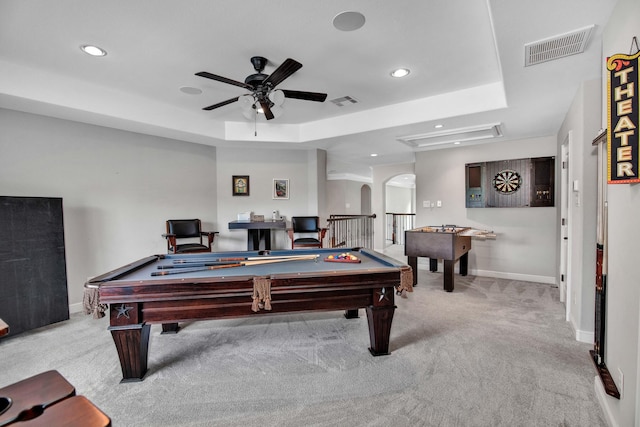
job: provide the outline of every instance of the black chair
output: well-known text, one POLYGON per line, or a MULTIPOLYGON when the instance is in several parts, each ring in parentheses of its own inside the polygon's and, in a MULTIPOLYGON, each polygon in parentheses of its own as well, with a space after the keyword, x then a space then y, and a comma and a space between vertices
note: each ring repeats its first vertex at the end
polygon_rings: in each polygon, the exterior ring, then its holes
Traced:
POLYGON ((297 247, 302 248, 323 248, 323 242, 327 229, 319 227, 319 217, 315 216, 299 216, 297 217, 292 217, 291 220, 292 227, 287 230, 291 241, 291 248, 294 249, 297 247), (302 234, 302 236, 296 238, 296 234, 302 234))
POLYGON ((166 221, 166 234, 161 235, 167 239, 167 249, 168 253, 173 253, 177 254, 203 252, 211 252, 214 238, 218 232, 202 231, 201 226, 201 221, 198 219, 182 219, 178 220, 170 220, 166 221), (178 243, 178 239, 188 239, 188 242, 182 243, 178 243), (199 239, 199 243, 194 241, 194 239, 199 239), (206 244, 202 237, 206 237, 206 244))

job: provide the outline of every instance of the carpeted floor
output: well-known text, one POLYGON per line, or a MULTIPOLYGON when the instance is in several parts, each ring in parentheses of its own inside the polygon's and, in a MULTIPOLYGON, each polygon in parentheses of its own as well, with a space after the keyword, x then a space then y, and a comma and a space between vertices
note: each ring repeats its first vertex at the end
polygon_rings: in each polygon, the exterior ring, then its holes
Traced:
POLYGON ((186 323, 177 335, 159 335, 160 325, 152 326, 149 354, 149 371, 143 382, 120 384, 121 373, 115 348, 107 328, 109 322, 77 314, 71 320, 0 341, 0 387, 50 369, 56 369, 75 386, 78 394, 86 396, 111 417, 114 426, 541 426, 606 426, 593 390, 595 372, 587 354, 592 345, 576 342, 569 324, 564 321, 564 307, 558 300, 558 289, 542 284, 469 276, 455 278, 455 292, 447 293, 442 290, 442 274, 420 269, 418 287, 406 298, 396 298, 397 308, 393 322, 389 356, 372 357, 367 350, 369 337, 365 310, 360 310, 360 319, 345 319, 341 312, 277 315, 186 323))

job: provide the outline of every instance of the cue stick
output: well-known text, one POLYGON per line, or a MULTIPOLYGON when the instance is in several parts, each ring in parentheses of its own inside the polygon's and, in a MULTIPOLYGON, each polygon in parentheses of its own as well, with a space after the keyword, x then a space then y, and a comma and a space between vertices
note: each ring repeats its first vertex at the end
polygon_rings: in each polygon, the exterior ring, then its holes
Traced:
POLYGON ((214 260, 210 260, 205 258, 197 258, 192 260, 182 259, 177 259, 172 262, 175 264, 181 264, 209 262, 216 262, 239 261, 252 261, 256 260, 279 259, 290 259, 316 257, 320 255, 297 255, 267 256, 245 257, 237 257, 219 258, 214 260))
POLYGON ((235 258, 220 258, 219 261, 234 261, 240 260, 253 261, 258 260, 281 259, 306 259, 320 257, 316 254, 307 255, 293 255, 271 256, 259 256, 255 257, 235 258))
POLYGON ((151 276, 162 276, 175 274, 179 274, 204 271, 215 270, 225 268, 240 267, 244 264, 236 263, 238 264, 228 264, 215 266, 201 267, 184 268, 175 270, 167 270, 155 271, 151 273, 151 276))
POLYGON ((242 264, 248 266, 265 264, 282 262, 297 261, 313 260, 313 261, 317 262, 319 255, 314 255, 312 256, 307 256, 303 258, 302 257, 298 258, 289 258, 275 259, 257 260, 253 260, 243 261, 242 264))
POLYGON ((606 281, 608 273, 608 203, 606 200, 604 203, 604 207, 603 224, 602 222, 603 230, 603 248, 602 269, 603 283, 603 287, 606 286, 606 281))
POLYGON ((160 270, 193 268, 198 267, 220 266, 232 264, 253 265, 258 265, 263 263, 284 261, 307 260, 317 260, 318 255, 301 255, 294 258, 289 257, 283 258, 254 259, 250 260, 227 261, 209 262, 205 263, 199 262, 180 263, 172 265, 159 265, 156 267, 160 270))
POLYGON ((215 266, 235 264, 239 264, 239 261, 222 261, 220 262, 214 261, 212 262, 200 262, 180 263, 172 265, 157 265, 157 269, 161 270, 172 269, 186 268, 215 266))
POLYGON ((155 271, 151 273, 151 276, 160 276, 196 272, 214 270, 225 268, 257 265, 273 263, 295 261, 312 260, 317 261, 318 255, 308 256, 305 258, 294 258, 272 259, 264 260, 246 261, 242 263, 200 267, 191 267, 179 268, 175 270, 165 270, 155 271))

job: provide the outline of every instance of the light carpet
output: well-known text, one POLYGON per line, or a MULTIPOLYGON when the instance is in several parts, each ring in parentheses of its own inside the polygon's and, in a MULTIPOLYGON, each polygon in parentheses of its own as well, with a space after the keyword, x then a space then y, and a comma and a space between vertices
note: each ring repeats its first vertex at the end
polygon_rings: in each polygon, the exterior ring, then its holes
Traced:
POLYGON ((121 372, 115 347, 107 329, 108 321, 77 314, 67 321, 0 341, 0 387, 50 369, 56 369, 84 395, 110 416, 115 426, 606 426, 593 390, 595 371, 587 354, 592 345, 576 342, 555 288, 545 284, 470 276, 455 278, 455 292, 447 293, 442 290, 442 274, 420 269, 418 287, 406 298, 397 298, 388 356, 373 357, 368 353, 368 330, 365 310, 360 310, 360 319, 345 319, 341 312, 256 316, 240 319, 187 322, 177 335, 160 335, 161 326, 152 325, 149 354, 149 370, 143 382, 120 384, 121 372))

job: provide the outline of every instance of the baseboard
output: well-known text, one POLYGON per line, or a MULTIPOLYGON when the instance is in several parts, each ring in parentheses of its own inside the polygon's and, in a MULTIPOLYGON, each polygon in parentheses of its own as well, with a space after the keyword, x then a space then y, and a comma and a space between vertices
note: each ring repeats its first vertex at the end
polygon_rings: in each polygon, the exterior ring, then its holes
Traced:
MULTIPOLYGON (((594 331, 590 331, 578 330, 574 328, 576 327, 573 328, 575 332, 576 340, 580 342, 592 344, 595 342, 595 335, 594 331)), ((572 327, 574 326, 572 323, 572 327)))
MULTIPOLYGON (((557 286, 557 282, 556 277, 536 275, 532 275, 508 272, 503 272, 484 270, 470 269, 467 271, 471 275, 485 277, 489 277, 513 280, 525 281, 541 283, 557 286)), ((418 265, 428 269, 429 259, 422 257, 418 257, 418 265)), ((454 272, 458 275, 459 265, 457 262, 454 268, 454 272)), ((439 270, 443 270, 441 266, 439 270)))
POLYGON ((606 422, 609 427, 619 427, 618 423, 615 420, 608 404, 607 403, 608 399, 611 399, 606 393, 603 385, 598 375, 594 376, 594 390, 596 398, 599 404, 603 411, 604 417, 606 422))
POLYGON ((79 313, 83 312, 83 304, 81 303, 76 303, 74 304, 70 304, 69 306, 69 310, 70 314, 79 313))
POLYGON ((513 280, 525 281, 549 284, 556 286, 556 278, 548 276, 532 275, 516 273, 506 272, 501 272, 481 270, 470 269, 469 274, 479 276, 486 277, 490 277, 513 280))

